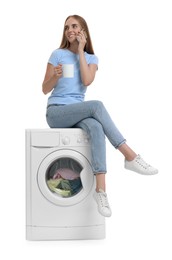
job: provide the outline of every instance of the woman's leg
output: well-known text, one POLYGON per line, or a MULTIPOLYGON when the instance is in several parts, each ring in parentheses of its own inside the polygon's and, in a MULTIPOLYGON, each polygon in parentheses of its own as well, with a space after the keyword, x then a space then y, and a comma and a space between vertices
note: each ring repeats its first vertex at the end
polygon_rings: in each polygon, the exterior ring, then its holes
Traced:
POLYGON ((72 127, 76 124, 84 119, 89 118, 93 118, 99 122, 102 126, 104 132, 107 137, 113 146, 124 154, 125 158, 125 168, 134 171, 138 173, 149 175, 158 173, 158 170, 146 163, 140 156, 136 156, 134 160, 132 160, 135 153, 125 143, 126 141, 115 125, 107 111, 102 102, 98 101, 88 101, 84 102, 62 106, 52 106, 47 109, 47 122, 51 128, 61 128, 72 127))
POLYGON ((107 137, 114 147, 117 148, 126 141, 115 125, 106 109, 101 101, 84 101, 86 102, 81 102, 79 103, 62 106, 52 106, 47 109, 47 122, 51 128, 62 128, 71 127, 84 119, 89 118, 93 118, 101 124, 104 132, 107 137))
POLYGON ((88 118, 81 121, 74 126, 82 129, 87 133, 90 139, 91 147, 91 163, 94 174, 101 173, 106 173, 107 169, 106 168, 106 148, 105 135, 101 124, 93 118, 88 118))
POLYGON ((96 201, 98 206, 98 210, 102 215, 106 217, 110 217, 112 213, 108 202, 106 191, 105 175, 106 171, 106 148, 105 137, 104 132, 102 126, 98 121, 93 118, 88 118, 81 121, 77 124, 74 126, 77 127, 82 128, 88 135, 90 139, 91 143, 91 153, 92 157, 91 162, 93 171, 96 176, 96 192, 95 190, 94 195, 95 201, 96 201))
POLYGON ((118 147, 118 149, 124 156, 127 161, 131 161, 135 159, 137 155, 126 143, 123 144, 118 147))
POLYGON ((101 124, 93 118, 88 118, 81 121, 74 126, 83 129, 88 135, 90 139, 91 143, 91 161, 92 169, 94 173, 96 176, 96 190, 97 192, 101 189, 105 191, 106 190, 105 179, 105 174, 107 170, 106 167, 106 150, 105 135, 101 124))
POLYGON ((105 177, 105 173, 97 173, 96 176, 96 192, 100 192, 98 191, 103 190, 105 193, 106 191, 106 184, 105 177))

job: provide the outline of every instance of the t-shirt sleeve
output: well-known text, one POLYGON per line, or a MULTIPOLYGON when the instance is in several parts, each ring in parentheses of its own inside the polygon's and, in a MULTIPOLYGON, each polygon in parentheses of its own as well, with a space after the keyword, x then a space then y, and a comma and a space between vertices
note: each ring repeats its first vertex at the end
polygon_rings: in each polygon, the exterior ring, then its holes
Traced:
POLYGON ((58 50, 54 50, 50 56, 48 62, 49 63, 53 65, 53 66, 57 66, 59 63, 59 55, 58 50))
POLYGON ((97 64, 98 66, 98 57, 95 55, 91 55, 89 60, 89 64, 97 64))

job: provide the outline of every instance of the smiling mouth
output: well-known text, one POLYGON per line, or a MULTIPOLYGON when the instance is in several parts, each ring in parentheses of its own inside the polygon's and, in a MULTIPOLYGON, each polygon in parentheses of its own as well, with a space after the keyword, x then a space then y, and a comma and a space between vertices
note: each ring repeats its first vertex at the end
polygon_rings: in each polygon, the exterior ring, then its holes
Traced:
POLYGON ((71 38, 77 35, 74 34, 71 34, 67 36, 69 37, 67 38, 71 38))

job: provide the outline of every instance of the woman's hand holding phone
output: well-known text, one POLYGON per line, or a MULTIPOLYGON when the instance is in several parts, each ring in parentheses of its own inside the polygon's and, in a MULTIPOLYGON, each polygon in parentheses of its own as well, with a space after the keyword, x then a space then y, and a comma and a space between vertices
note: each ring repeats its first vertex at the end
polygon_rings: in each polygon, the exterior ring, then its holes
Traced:
POLYGON ((77 37, 76 37, 79 44, 78 48, 83 50, 87 41, 86 39, 86 37, 87 39, 86 34, 84 30, 82 30, 78 33, 77 37))

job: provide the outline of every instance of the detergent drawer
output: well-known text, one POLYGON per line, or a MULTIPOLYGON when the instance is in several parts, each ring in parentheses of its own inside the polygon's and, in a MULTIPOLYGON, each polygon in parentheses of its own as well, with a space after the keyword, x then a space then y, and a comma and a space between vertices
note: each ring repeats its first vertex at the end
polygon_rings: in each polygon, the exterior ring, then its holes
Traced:
POLYGON ((52 147, 59 146, 60 141, 60 137, 59 133, 53 131, 51 132, 32 132, 31 135, 31 146, 36 147, 52 147))

